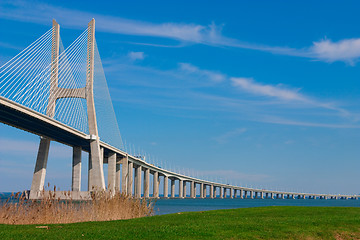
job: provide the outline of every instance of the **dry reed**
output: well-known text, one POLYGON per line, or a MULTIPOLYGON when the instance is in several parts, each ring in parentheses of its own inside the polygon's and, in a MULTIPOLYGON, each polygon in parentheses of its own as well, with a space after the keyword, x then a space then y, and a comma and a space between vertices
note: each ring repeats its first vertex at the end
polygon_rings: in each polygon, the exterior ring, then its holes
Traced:
POLYGON ((42 200, 27 200, 24 193, 18 193, 11 195, 15 201, 8 199, 5 203, 0 206, 0 224, 47 224, 70 223, 92 221, 103 221, 127 219, 149 216, 153 214, 153 205, 144 200, 136 199, 127 195, 118 192, 114 193, 103 191, 94 191, 91 196, 92 200, 86 201, 64 200, 59 199, 61 198, 56 198, 55 189, 47 194, 42 194, 42 200))

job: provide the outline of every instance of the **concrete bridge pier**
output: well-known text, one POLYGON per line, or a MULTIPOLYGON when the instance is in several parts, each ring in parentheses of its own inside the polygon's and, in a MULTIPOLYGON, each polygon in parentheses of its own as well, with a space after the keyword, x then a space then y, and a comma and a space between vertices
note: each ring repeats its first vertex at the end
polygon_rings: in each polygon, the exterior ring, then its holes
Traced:
POLYGON ((175 198, 175 179, 172 178, 171 181, 171 198, 175 198))
POLYGON ((224 192, 223 197, 223 198, 227 198, 227 190, 229 189, 225 188, 224 189, 223 194, 224 192))
POLYGON ((30 194, 30 199, 35 199, 39 198, 41 192, 44 188, 44 184, 45 180, 47 163, 50 144, 50 140, 46 138, 42 137, 41 136, 38 152, 35 168, 33 176, 30 194))
POLYGON ((153 175, 153 198, 158 198, 159 196, 159 176, 157 171, 155 171, 153 175))
POLYGON ((224 198, 224 188, 222 187, 220 187, 220 197, 221 199, 224 198))
POLYGON ((185 180, 183 183, 183 198, 186 198, 187 196, 187 183, 185 180))
POLYGON ((184 183, 183 180, 179 179, 179 192, 178 190, 179 194, 178 192, 179 198, 184 198, 183 187, 184 183))
POLYGON ((149 198, 150 196, 150 170, 149 168, 145 168, 144 171, 144 198, 149 198))
POLYGON ((116 153, 112 152, 111 151, 108 155, 108 191, 109 191, 113 194, 115 194, 116 180, 116 153))
POLYGON ((128 185, 127 192, 129 195, 133 195, 133 162, 128 162, 128 185))
POLYGON ((190 196, 191 198, 195 198, 195 183, 196 182, 192 181, 190 183, 190 196))
POLYGON ((120 170, 121 172, 121 159, 117 153, 116 157, 116 161, 115 174, 115 192, 120 192, 120 187, 121 181, 120 176, 121 178, 120 170))
POLYGON ((210 198, 214 198, 214 186, 212 185, 208 186, 210 187, 210 198))
POLYGON ((193 181, 191 181, 190 184, 190 197, 192 198, 196 198, 196 183, 193 181))
POLYGON ((142 182, 141 184, 142 175, 141 177, 142 173, 142 167, 141 165, 137 165, 135 168, 135 197, 140 198, 141 198, 141 188, 142 182))
POLYGON ((230 188, 230 198, 234 198, 233 193, 234 193, 234 189, 232 188, 230 188))
POLYGON ((163 192, 164 198, 168 198, 169 197, 168 190, 168 183, 169 181, 168 176, 164 176, 164 190, 163 192))
POLYGON ((78 192, 81 191, 81 162, 82 148, 80 147, 74 146, 73 149, 72 171, 72 191, 78 192))
POLYGON ((213 188, 214 193, 213 191, 214 195, 213 193, 213 198, 217 198, 217 188, 215 185, 213 188))
POLYGON ((128 194, 128 184, 129 180, 128 161, 128 155, 127 155, 121 160, 122 166, 122 176, 121 185, 122 193, 127 194, 128 194))
POLYGON ((243 199, 244 198, 243 193, 243 189, 240 189, 239 191, 240 199, 243 199))
POLYGON ((193 198, 195 198, 197 197, 197 184, 198 183, 194 182, 194 186, 193 191, 194 189, 193 198))
POLYGON ((206 185, 203 184, 205 183, 201 183, 200 188, 200 198, 206 198, 206 185))

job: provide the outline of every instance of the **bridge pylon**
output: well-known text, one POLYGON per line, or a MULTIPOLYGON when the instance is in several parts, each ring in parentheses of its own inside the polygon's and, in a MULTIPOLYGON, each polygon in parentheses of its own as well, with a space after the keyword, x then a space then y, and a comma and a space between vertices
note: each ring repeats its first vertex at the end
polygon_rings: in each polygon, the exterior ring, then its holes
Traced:
MULTIPOLYGON (((103 171, 103 153, 100 147, 100 142, 97 125, 94 98, 94 63, 95 41, 95 19, 92 19, 88 25, 87 48, 86 77, 86 86, 83 88, 62 88, 58 86, 59 68, 60 25, 54 20, 53 21, 51 59, 50 86, 48 103, 46 113, 48 117, 54 118, 56 109, 56 100, 63 98, 81 98, 86 99, 87 107, 87 112, 89 132, 89 154, 88 191, 105 189, 105 183, 103 171)), ((41 193, 44 189, 47 163, 51 140, 45 136, 41 136, 33 177, 30 193, 30 198, 35 199, 39 198, 41 193)), ((80 191, 81 179, 81 147, 77 146, 73 146, 73 160, 72 183, 72 191, 80 191)))

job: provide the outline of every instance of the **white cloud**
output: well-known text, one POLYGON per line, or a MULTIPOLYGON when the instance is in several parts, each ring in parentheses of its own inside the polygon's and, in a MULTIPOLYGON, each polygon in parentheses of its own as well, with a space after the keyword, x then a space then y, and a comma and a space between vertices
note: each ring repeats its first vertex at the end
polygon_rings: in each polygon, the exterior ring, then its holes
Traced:
POLYGON ((214 138, 219 144, 223 144, 229 141, 230 139, 240 135, 246 132, 248 130, 245 128, 238 128, 231 131, 225 133, 219 136, 214 138))
POLYGON ((353 64, 360 56, 360 38, 355 38, 353 39, 347 39, 336 42, 332 42, 332 41, 327 39, 318 42, 314 42, 312 48, 311 46, 310 51, 316 59, 323 60, 328 62, 343 61, 353 64))
POLYGON ((0 18, 37 23, 42 24, 49 25, 50 19, 55 18, 63 26, 83 29, 92 18, 96 18, 96 30, 98 31, 123 34, 149 36, 169 38, 199 43, 215 43, 224 40, 220 33, 221 28, 214 24, 211 24, 207 26, 196 24, 171 23, 171 22, 158 24, 147 22, 133 20, 81 11, 74 10, 41 3, 30 3, 23 1, 2 1, 0 4, 0 18))
POLYGON ((131 61, 142 60, 145 58, 144 52, 129 52, 128 55, 128 57, 131 61))
POLYGON ((274 85, 264 84, 259 83, 255 81, 251 78, 238 78, 232 77, 230 79, 233 86, 239 89, 256 95, 276 98, 283 101, 285 103, 294 102, 303 104, 312 107, 321 108, 336 111, 341 117, 350 119, 354 122, 360 121, 360 116, 357 114, 353 114, 346 110, 338 106, 334 103, 320 101, 309 97, 299 93, 299 89, 292 89, 286 88, 281 84, 274 85))
POLYGON ((243 90, 254 94, 259 95, 270 97, 275 97, 283 100, 302 101, 308 101, 305 97, 298 93, 298 90, 295 90, 287 89, 279 85, 276 86, 263 84, 255 82, 252 78, 236 78, 232 77, 230 79, 233 85, 234 86, 239 88, 243 90))
POLYGON ((223 74, 213 71, 199 69, 199 68, 191 64, 187 63, 179 63, 180 69, 181 70, 187 73, 194 74, 195 74, 201 77, 205 77, 209 79, 210 81, 215 82, 221 82, 225 80, 226 78, 227 77, 223 74))
MULTIPOLYGON (((223 25, 217 25, 214 23, 207 25, 202 25, 191 23, 174 23, 170 22, 160 23, 153 23, 122 18, 69 9, 42 3, 31 3, 24 1, 0 1, 0 18, 20 21, 31 22, 46 25, 50 25, 50 19, 56 18, 61 25, 69 28, 84 29, 90 19, 96 18, 96 31, 120 34, 157 37, 174 39, 184 42, 194 43, 215 46, 222 46, 249 49, 273 53, 274 54, 304 57, 328 62, 343 61, 352 64, 360 57, 360 38, 346 39, 335 42, 328 40, 323 40, 318 42, 314 42, 312 46, 305 47, 300 49, 286 47, 270 46, 243 42, 237 39, 226 37, 222 34, 222 29, 223 25)), ((164 45, 148 43, 142 43, 140 44, 164 47, 164 45)))
MULTIPOLYGON (((250 78, 242 78, 242 81, 234 81, 240 85, 235 87, 238 91, 252 93, 251 97, 231 91, 227 91, 228 83, 237 78, 230 78, 221 72, 205 70, 188 63, 179 64, 178 69, 162 70, 142 66, 117 64, 112 62, 109 70, 114 71, 113 74, 121 73, 126 84, 148 88, 142 91, 141 98, 127 97, 113 98, 113 101, 119 101, 140 106, 156 106, 166 110, 168 114, 173 114, 177 116, 195 118, 204 118, 204 112, 222 113, 221 115, 243 120, 289 125, 334 128, 359 128, 360 114, 348 111, 336 101, 328 101, 300 93, 299 88, 286 87, 282 84, 274 85, 259 83, 250 78), (225 80, 221 84, 211 81, 208 75, 200 75, 204 70, 222 75, 225 80), (215 90, 210 93, 201 89, 210 89, 215 90), (172 110, 176 109, 176 113, 172 110)), ((121 96, 129 94, 125 91, 114 90, 121 96)))

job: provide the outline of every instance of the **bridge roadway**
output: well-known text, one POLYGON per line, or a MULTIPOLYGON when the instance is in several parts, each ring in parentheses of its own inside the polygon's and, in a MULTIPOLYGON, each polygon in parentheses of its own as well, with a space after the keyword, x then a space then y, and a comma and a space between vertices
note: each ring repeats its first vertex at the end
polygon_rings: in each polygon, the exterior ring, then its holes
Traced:
MULTIPOLYGON (((190 198, 224 198, 228 197, 233 198, 248 198, 309 199, 359 199, 360 195, 345 195, 323 194, 304 193, 277 191, 242 187, 202 180, 170 171, 156 166, 116 148, 100 140, 100 144, 103 154, 103 164, 108 164, 108 189, 112 191, 120 190, 120 185, 123 192, 139 197, 150 198, 150 174, 153 174, 153 193, 152 197, 159 198, 159 191, 160 177, 162 177, 164 182, 163 196, 174 198, 187 198, 187 185, 190 185, 190 198), (178 181, 178 194, 175 194, 175 181, 178 181), (200 191, 198 196, 196 190, 199 186, 200 191), (171 184, 169 195, 169 179, 171 184), (142 180, 142 170, 145 174, 142 180), (120 168, 122 172, 120 181, 120 168), (135 169, 135 173, 133 177, 133 169, 135 169)), ((56 120, 17 103, 0 96, 0 122, 26 131, 40 136, 44 136, 50 139, 67 145, 73 147, 74 151, 73 158, 78 158, 77 161, 81 161, 81 155, 75 154, 76 148, 88 152, 90 149, 90 142, 92 137, 82 132, 68 126, 56 120)), ((89 195, 89 191, 80 191, 81 168, 77 168, 73 165, 72 198, 79 198, 86 199, 89 195)), ((65 198, 65 194, 59 192, 58 195, 65 198)))

